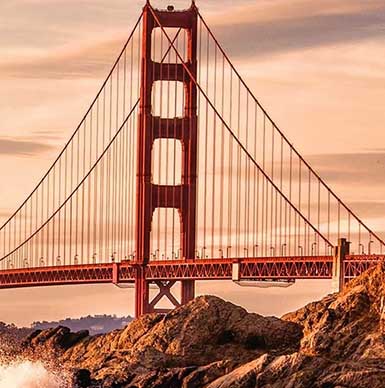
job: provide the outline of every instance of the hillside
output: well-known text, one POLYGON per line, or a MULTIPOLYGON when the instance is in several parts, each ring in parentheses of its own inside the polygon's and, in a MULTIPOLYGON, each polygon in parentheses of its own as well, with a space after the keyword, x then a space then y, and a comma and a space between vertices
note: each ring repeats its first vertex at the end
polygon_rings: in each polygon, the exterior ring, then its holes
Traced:
MULTIPOLYGON (((47 349, 69 369, 85 369, 89 371, 93 379, 104 387, 159 388, 163 387, 246 388, 262 387, 269 388, 327 388, 331 387, 348 388, 379 388, 385 386, 385 298, 385 264, 381 264, 350 283, 343 292, 325 297, 279 319, 248 313, 242 308, 212 296, 199 297, 165 316, 148 315, 134 321, 122 330, 94 337, 85 332, 74 334, 62 327, 32 334, 25 343, 28 350, 40 354, 42 348, 47 349)), ((86 371, 80 371, 85 386, 90 386, 86 371)))
POLYGON ((130 316, 124 317, 119 317, 108 315, 97 315, 95 316, 89 316, 78 318, 68 318, 58 321, 46 322, 48 321, 35 322, 31 325, 32 329, 37 330, 43 330, 53 328, 59 326, 64 326, 68 328, 72 331, 77 331, 88 330, 90 335, 104 334, 117 329, 121 329, 134 319, 130 316))

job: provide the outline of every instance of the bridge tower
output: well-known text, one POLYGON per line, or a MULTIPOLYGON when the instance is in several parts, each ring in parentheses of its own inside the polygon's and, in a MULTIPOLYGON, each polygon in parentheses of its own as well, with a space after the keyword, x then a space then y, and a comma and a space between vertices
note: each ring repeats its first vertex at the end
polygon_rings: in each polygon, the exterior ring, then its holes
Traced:
POLYGON ((159 294, 151 302, 149 294, 149 283, 146 277, 146 268, 150 259, 150 239, 153 214, 156 208, 177 208, 180 216, 181 246, 181 258, 186 261, 193 260, 195 255, 196 227, 196 204, 197 156, 197 89, 195 84, 185 71, 182 63, 171 63, 155 62, 151 56, 153 29, 160 28, 159 24, 164 28, 181 28, 186 30, 188 39, 185 62, 195 79, 197 71, 197 29, 198 11, 194 2, 188 10, 181 11, 153 9, 148 2, 144 8, 143 17, 141 72, 141 87, 139 117, 139 126, 137 140, 137 207, 135 305, 135 315, 139 316, 156 310, 155 306, 164 295, 176 306, 186 303, 194 298, 195 290, 194 280, 181 280, 181 293, 180 304, 170 293, 173 283, 159 283, 159 294), (180 185, 155 185, 152 180, 152 154, 153 144, 156 139, 178 139, 182 145, 182 176, 180 185), (184 117, 166 118, 153 116, 152 95, 153 84, 157 81, 175 81, 184 83, 184 117), (169 132, 168 127, 174 128, 169 132))

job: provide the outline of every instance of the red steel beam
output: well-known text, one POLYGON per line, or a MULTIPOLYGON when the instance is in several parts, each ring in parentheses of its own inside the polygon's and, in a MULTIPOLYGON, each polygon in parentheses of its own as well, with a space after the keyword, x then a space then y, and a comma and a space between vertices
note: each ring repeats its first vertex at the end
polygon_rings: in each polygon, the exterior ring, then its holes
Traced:
MULTIPOLYGON (((288 257, 284 258, 244 258, 236 260, 226 258, 185 261, 151 261, 146 268, 146 277, 149 281, 188 280, 232 280, 232 266, 234 262, 240 263, 240 279, 253 279, 257 280, 268 279, 326 279, 332 277, 332 257, 288 257)), ((32 268, 18 269, 11 269, 0 271, 0 289, 11 288, 79 284, 118 283, 128 283, 134 281, 138 264, 126 261, 121 263, 91 264, 32 268)))
POLYGON ((345 275, 346 282, 358 276, 370 268, 377 265, 379 261, 385 260, 385 255, 347 255, 343 263, 343 272, 345 275))
POLYGON ((187 263, 182 261, 178 261, 150 262, 147 271, 147 278, 152 280, 171 279, 214 280, 228 280, 232 279, 232 268, 233 263, 240 263, 240 278, 245 280, 282 279, 327 279, 332 277, 332 257, 289 257, 273 258, 269 257, 267 258, 244 258, 236 260, 232 259, 214 259, 196 260, 187 263))
POLYGON ((75 265, 65 266, 47 267, 16 269, 12 269, 0 271, 0 289, 43 286, 57 285, 86 284, 108 283, 112 282, 113 268, 112 264, 88 264, 86 265, 75 265))
MULTIPOLYGON (((233 263, 240 263, 240 279, 247 280, 267 280, 310 279, 331 279, 333 259, 330 255, 326 257, 314 256, 316 257, 278 257, 229 259, 225 258, 207 259, 188 261, 181 260, 159 261, 151 261, 146 268, 146 279, 151 282, 160 281, 183 280, 231 280, 233 272, 233 263)), ((134 282, 138 263, 126 261, 121 263, 92 264, 16 269, 11 269, 0 271, 0 289, 61 285, 84 284, 123 283, 134 282)), ((381 260, 385 260, 385 256, 373 255, 351 255, 346 257, 344 264, 345 279, 349 280, 359 275, 369 268, 377 264, 381 260)))

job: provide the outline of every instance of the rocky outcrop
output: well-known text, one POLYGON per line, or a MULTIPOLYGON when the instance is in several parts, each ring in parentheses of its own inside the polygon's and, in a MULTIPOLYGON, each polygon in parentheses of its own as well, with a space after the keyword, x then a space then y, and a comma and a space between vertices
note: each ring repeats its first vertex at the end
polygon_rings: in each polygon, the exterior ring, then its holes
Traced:
POLYGON ((89 332, 87 330, 73 333, 69 329, 65 327, 59 326, 60 327, 44 330, 37 330, 31 333, 23 342, 24 348, 29 348, 36 349, 42 346, 55 352, 59 352, 64 351, 70 348, 76 344, 81 340, 89 336, 89 332))
POLYGON ((105 335, 90 337, 84 332, 74 334, 62 327, 33 333, 26 340, 29 349, 34 349, 37 354, 48 354, 47 348, 59 355, 60 362, 69 366, 89 370, 93 378, 103 382, 107 387, 117 383, 135 387, 170 386, 182 381, 186 387, 201 386, 232 370, 241 364, 246 363, 266 353, 277 355, 290 353, 299 349, 302 331, 299 324, 272 317, 264 317, 257 314, 250 314, 244 309, 213 296, 202 296, 164 316, 153 314, 147 315, 131 323, 123 330, 118 330, 105 335))
POLYGON ((0 322, 0 360, 3 362, 7 362, 8 359, 12 359, 20 353, 22 346, 23 339, 30 334, 32 330, 27 328, 19 328, 13 325, 9 325, 2 322, 0 322))
POLYGON ((285 315, 281 319, 300 325, 304 331, 299 350, 293 353, 276 357, 267 354, 235 369, 230 373, 219 378, 206 387, 211 388, 255 387, 284 388, 333 388, 376 388, 385 387, 385 339, 384 335, 385 303, 385 263, 381 263, 378 267, 372 269, 350 282, 341 293, 327 296, 320 301, 311 303, 295 312, 285 315))
POLYGON ((358 361, 370 360, 375 361, 376 357, 385 357, 384 338, 384 322, 385 316, 384 312, 385 284, 385 264, 383 263, 377 267, 370 270, 359 277, 351 281, 341 293, 326 297, 320 301, 312 303, 293 313, 285 315, 283 319, 299 324, 304 327, 304 333, 300 349, 308 354, 358 361))
POLYGON ((105 335, 91 337, 85 332, 74 334, 64 328, 34 333, 27 340, 28 348, 41 356, 41 349, 52 349, 61 364, 79 370, 76 374, 83 377, 83 384, 101 383, 103 387, 160 388, 193 388, 197 387, 214 388, 330 388, 379 388, 385 386, 385 264, 383 263, 351 282, 340 294, 329 295, 320 301, 312 303, 279 319, 247 313, 244 309, 212 296, 200 297, 164 316, 151 314, 134 321, 125 328, 105 335))

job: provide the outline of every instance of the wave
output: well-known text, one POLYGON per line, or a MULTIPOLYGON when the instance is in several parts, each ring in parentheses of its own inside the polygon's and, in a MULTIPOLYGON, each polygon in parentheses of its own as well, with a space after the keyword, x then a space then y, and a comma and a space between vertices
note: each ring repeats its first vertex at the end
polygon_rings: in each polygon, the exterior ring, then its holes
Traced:
POLYGON ((48 370, 43 363, 39 362, 25 361, 17 361, 8 364, 0 365, 0 388, 70 388, 69 380, 65 373, 61 374, 48 370))

